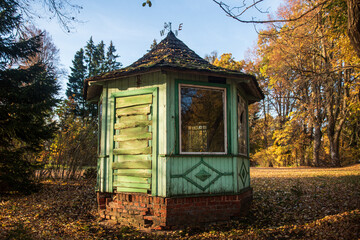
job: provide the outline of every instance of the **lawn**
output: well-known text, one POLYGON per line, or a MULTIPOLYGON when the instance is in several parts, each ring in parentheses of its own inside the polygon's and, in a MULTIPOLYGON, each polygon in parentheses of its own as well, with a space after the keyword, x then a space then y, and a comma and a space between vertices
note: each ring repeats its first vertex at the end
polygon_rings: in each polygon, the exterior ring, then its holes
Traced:
POLYGON ((41 191, 28 196, 2 196, 0 200, 0 239, 142 239, 162 238, 185 239, 281 239, 360 239, 360 165, 355 165, 350 167, 325 169, 311 168, 251 168, 251 175, 252 186, 254 190, 254 200, 249 214, 245 219, 215 225, 202 229, 187 229, 179 231, 156 233, 146 233, 125 227, 112 227, 99 221, 97 213, 93 180, 67 183, 44 182, 41 191))

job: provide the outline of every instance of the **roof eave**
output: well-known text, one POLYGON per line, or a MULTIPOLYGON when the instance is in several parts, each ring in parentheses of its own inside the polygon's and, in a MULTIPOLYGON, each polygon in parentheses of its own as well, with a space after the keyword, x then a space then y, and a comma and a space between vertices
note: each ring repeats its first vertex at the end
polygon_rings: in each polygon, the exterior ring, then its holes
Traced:
POLYGON ((233 79, 239 84, 243 85, 245 84, 251 91, 250 95, 252 100, 248 102, 251 103, 258 101, 264 98, 264 96, 257 82, 255 76, 239 72, 216 71, 208 69, 192 69, 183 67, 165 66, 157 66, 150 68, 138 69, 134 71, 129 71, 125 73, 119 73, 111 75, 106 76, 102 76, 90 78, 85 80, 84 95, 88 101, 90 98, 94 98, 96 93, 101 94, 101 91, 97 90, 93 90, 89 91, 89 89, 96 88, 100 87, 98 85, 108 81, 116 80, 124 78, 146 74, 156 72, 164 72, 162 73, 171 72, 179 72, 193 74, 210 76, 219 77, 223 77, 233 79))

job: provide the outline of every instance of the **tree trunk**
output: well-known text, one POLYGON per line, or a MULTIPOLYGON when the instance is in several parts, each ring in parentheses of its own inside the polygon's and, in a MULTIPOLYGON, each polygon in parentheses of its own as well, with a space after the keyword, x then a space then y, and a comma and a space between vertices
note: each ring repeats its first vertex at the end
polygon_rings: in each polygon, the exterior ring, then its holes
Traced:
POLYGON ((348 16, 348 24, 347 29, 348 27, 348 33, 350 41, 359 58, 360 58, 360 1, 358 0, 346 0, 348 12, 347 14, 348 16))
POLYGON ((313 148, 313 158, 315 166, 318 167, 320 166, 320 153, 321 141, 322 135, 320 125, 316 122, 314 122, 314 131, 313 148))
MULTIPOLYGON (((311 157, 307 154, 304 156, 306 157, 305 161, 307 166, 312 166, 313 164, 311 157)), ((309 130, 310 136, 311 136, 311 140, 312 142, 314 138, 314 130, 313 123, 309 130)), ((310 143, 309 145, 311 145, 311 141, 310 143)))
MULTIPOLYGON (((306 164, 306 147, 307 149, 306 137, 303 140, 302 145, 300 149, 300 157, 299 155, 300 161, 300 166, 305 166, 306 164)), ((302 130, 305 137, 307 134, 307 130, 306 128, 307 128, 306 124, 303 125, 303 130, 302 130)))
POLYGON ((339 167, 341 166, 339 150, 339 138, 340 134, 329 134, 328 136, 330 145, 330 149, 329 150, 332 163, 333 166, 335 167, 339 167))

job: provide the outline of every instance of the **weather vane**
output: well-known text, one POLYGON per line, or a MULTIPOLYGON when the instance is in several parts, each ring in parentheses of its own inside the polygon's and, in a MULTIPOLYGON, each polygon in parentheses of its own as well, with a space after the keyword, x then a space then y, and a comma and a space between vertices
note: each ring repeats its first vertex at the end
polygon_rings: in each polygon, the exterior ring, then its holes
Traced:
MULTIPOLYGON (((166 31, 168 32, 172 31, 172 23, 170 22, 167 23, 166 21, 164 24, 164 29, 160 31, 160 35, 163 36, 164 36, 164 35, 166 31)), ((179 28, 174 31, 176 32, 174 32, 176 36, 178 35, 178 31, 181 31, 182 29, 183 23, 180 23, 178 27, 179 28)))

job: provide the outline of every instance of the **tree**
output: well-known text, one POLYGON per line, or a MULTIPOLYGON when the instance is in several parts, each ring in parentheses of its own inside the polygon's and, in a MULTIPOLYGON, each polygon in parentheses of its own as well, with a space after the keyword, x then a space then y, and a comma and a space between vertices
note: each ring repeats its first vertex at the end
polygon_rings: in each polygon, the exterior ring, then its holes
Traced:
POLYGON ((213 63, 212 63, 213 65, 225 68, 238 71, 242 71, 245 61, 236 61, 232 55, 231 53, 225 53, 220 56, 220 59, 216 58, 215 59, 213 63))
POLYGON ((95 104, 89 103, 84 100, 82 92, 84 80, 89 77, 95 76, 103 73, 115 70, 121 67, 123 65, 115 60, 119 57, 116 53, 116 49, 111 40, 105 56, 105 45, 103 41, 96 45, 91 36, 84 49, 80 49, 75 55, 71 69, 70 75, 68 76, 69 80, 66 92, 67 96, 73 98, 75 102, 76 106, 76 115, 83 117, 90 117, 96 120, 97 114, 97 107, 95 104))
POLYGON ((83 167, 95 166, 97 157, 97 123, 90 120, 77 117, 75 109, 76 105, 73 99, 64 100, 63 102, 56 107, 55 111, 58 122, 59 128, 54 137, 54 138, 46 142, 46 146, 36 159, 43 164, 51 167, 42 170, 40 176, 47 177, 51 177, 57 179, 68 179, 81 178, 82 176, 81 171, 83 167))
POLYGON ((40 46, 39 45, 38 50, 34 56, 30 56, 25 59, 21 59, 17 64, 24 66, 30 66, 40 62, 44 64, 48 71, 52 71, 57 77, 63 73, 63 70, 59 68, 60 62, 59 54, 59 50, 54 44, 51 36, 47 31, 38 29, 35 26, 31 25, 29 26, 21 26, 21 30, 23 38, 27 38, 38 37, 40 38, 39 42, 40 46))
POLYGON ((87 65, 87 76, 91 77, 96 75, 97 67, 96 63, 97 61, 93 59, 96 58, 96 47, 94 44, 92 37, 91 36, 85 47, 85 61, 87 65))
POLYGON ((96 47, 96 48, 93 59, 94 61, 95 68, 95 72, 91 74, 94 76, 99 74, 105 72, 106 68, 105 55, 105 45, 103 41, 101 41, 96 47))
POLYGON ((348 20, 340 22, 342 23, 336 26, 343 29, 347 29, 349 39, 350 39, 352 46, 356 52, 358 57, 360 58, 360 2, 357 0, 322 0, 313 2, 305 0, 301 1, 307 10, 298 15, 286 16, 285 18, 271 19, 264 19, 256 20, 253 16, 251 19, 246 17, 251 10, 255 9, 262 13, 266 12, 261 9, 261 3, 265 2, 265 0, 248 1, 244 0, 242 6, 233 7, 223 1, 213 0, 226 14, 228 16, 242 23, 264 24, 265 23, 282 23, 298 21, 311 14, 317 13, 327 8, 336 18, 338 20, 345 17, 348 20))
POLYGON ((147 51, 149 52, 157 46, 157 44, 158 44, 156 39, 154 39, 152 44, 150 46, 150 50, 147 51))
POLYGON ((56 19, 58 22, 60 27, 67 32, 70 32, 73 28, 72 24, 75 22, 78 22, 76 15, 82 10, 82 6, 75 4, 70 0, 16 0, 15 3, 17 4, 18 10, 26 19, 28 21, 32 21, 33 18, 41 18, 45 16, 49 19, 56 19), (38 2, 42 3, 43 8, 40 9, 32 6, 36 4, 30 4, 33 3, 38 2))
POLYGON ((121 63, 116 61, 116 59, 120 56, 116 54, 115 55, 116 50, 115 46, 114 46, 112 41, 110 41, 110 44, 107 50, 106 57, 105 67, 104 72, 107 72, 115 70, 120 68, 122 65, 121 63))
POLYGON ((49 70, 50 66, 46 66, 45 63, 40 61, 32 64, 28 61, 31 57, 35 57, 41 45, 41 37, 37 36, 28 38, 19 35, 18 27, 22 24, 22 17, 18 12, 18 6, 16 1, 10 0, 1 0, 0 6, 0 109, 0 191, 16 190, 29 191, 32 184, 31 178, 32 176, 33 164, 26 159, 27 154, 38 152, 43 141, 52 137, 56 127, 55 123, 51 121, 51 110, 57 102, 56 95, 59 89, 53 71, 49 70), (18 62, 27 62, 30 64, 23 66, 15 65, 18 62))
POLYGON ((213 51, 209 54, 206 54, 204 58, 204 59, 208 61, 209 63, 214 64, 215 60, 218 58, 218 54, 217 51, 213 51))
POLYGON ((350 41, 356 52, 358 57, 360 58, 360 2, 356 0, 346 0, 347 6, 347 14, 348 18, 347 25, 348 33, 350 41))
POLYGON ((84 50, 81 48, 80 50, 76 52, 74 59, 72 62, 73 66, 70 68, 71 72, 69 76, 68 75, 68 80, 66 94, 68 98, 71 98, 77 103, 75 109, 75 114, 78 116, 82 116, 84 115, 85 107, 85 102, 83 96, 82 90, 83 86, 83 83, 87 75, 86 67, 84 63, 84 50))
MULTIPOLYGON (((340 144, 344 125, 348 116, 350 107, 358 101, 353 91, 358 88, 358 72, 355 67, 359 65, 359 59, 353 57, 349 39, 343 36, 342 31, 334 31, 332 14, 326 7, 320 11, 310 13, 296 21, 284 23, 280 28, 272 25, 266 30, 262 31, 259 37, 259 47, 258 51, 261 73, 268 83, 268 93, 272 103, 272 108, 280 124, 277 129, 282 131, 277 131, 273 133, 274 144, 281 148, 290 144, 292 148, 300 150, 298 138, 302 138, 304 147, 309 140, 307 136, 311 136, 312 148, 312 162, 307 162, 317 166, 329 163, 320 155, 326 151, 331 160, 332 165, 337 166, 341 165, 340 144), (325 133, 327 137, 327 141, 322 137, 325 133), (302 133, 297 130, 302 129, 302 133)), ((292 17, 300 16, 309 10, 298 1, 288 1, 277 14, 281 17, 287 16, 292 17)), ((307 151, 303 151, 301 159, 305 158, 307 151)))

